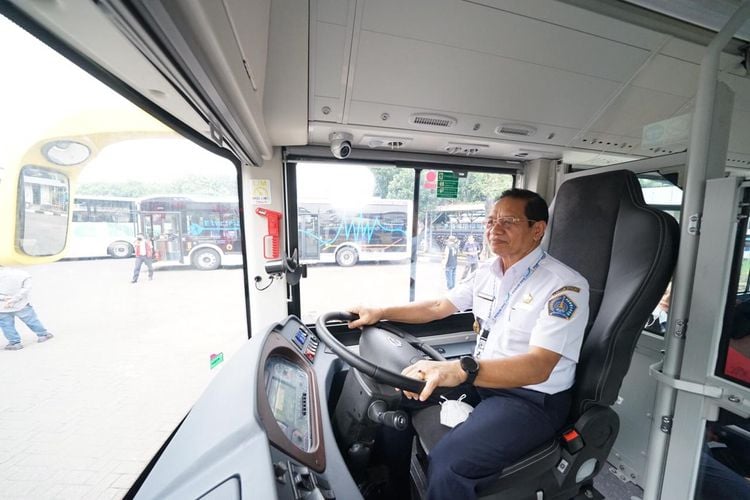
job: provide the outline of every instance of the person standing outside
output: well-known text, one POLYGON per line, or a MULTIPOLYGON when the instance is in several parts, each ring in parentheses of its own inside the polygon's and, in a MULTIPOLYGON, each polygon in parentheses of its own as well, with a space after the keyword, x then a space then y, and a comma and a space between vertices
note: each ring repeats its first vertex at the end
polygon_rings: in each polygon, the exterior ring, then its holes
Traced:
POLYGON ((476 489, 519 458, 555 436, 565 424, 571 402, 571 391, 589 312, 589 284, 583 276, 546 253, 540 246, 548 221, 548 205, 538 194, 524 189, 512 189, 504 192, 488 214, 484 235, 497 258, 481 262, 473 278, 461 283, 444 298, 383 308, 356 307, 350 310, 360 318, 349 322, 349 328, 361 327, 384 319, 408 323, 424 323, 444 318, 460 310, 472 309, 475 319, 476 344, 473 356, 463 356, 460 360, 438 361, 421 360, 403 370, 403 375, 426 382, 421 394, 404 391, 404 396, 424 402, 436 387, 466 386, 475 389, 481 400, 463 423, 451 429, 431 450, 429 457, 427 499, 476 499, 476 489))
POLYGON ((146 239, 143 234, 138 234, 134 242, 135 256, 136 260, 131 283, 137 283, 141 267, 145 263, 147 267, 149 280, 153 280, 153 245, 150 240, 146 239))
POLYGON ((446 240, 446 242, 442 262, 445 269, 446 284, 449 291, 455 287, 455 281, 457 262, 457 255, 458 251, 457 240, 455 236, 451 235, 446 240))
POLYGON ((29 327, 37 336, 38 342, 44 342, 51 339, 55 336, 47 331, 38 318, 36 313, 29 300, 29 296, 31 289, 31 275, 23 270, 0 266, 0 328, 8 341, 5 350, 19 350, 23 348, 20 336, 15 327, 15 318, 17 317, 29 327))
POLYGON ((480 250, 479 246, 475 241, 473 235, 469 235, 463 249, 463 251, 467 258, 467 262, 462 275, 461 280, 464 280, 468 276, 475 272, 477 268, 479 260, 479 254, 480 250))

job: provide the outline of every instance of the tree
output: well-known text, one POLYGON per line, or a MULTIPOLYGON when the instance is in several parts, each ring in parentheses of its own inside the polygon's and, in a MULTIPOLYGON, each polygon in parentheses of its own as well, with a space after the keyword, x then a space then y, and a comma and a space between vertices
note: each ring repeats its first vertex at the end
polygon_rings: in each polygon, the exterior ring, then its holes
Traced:
POLYGON ((98 182, 82 184, 78 187, 78 194, 105 196, 116 196, 137 198, 157 194, 171 194, 221 196, 233 196, 237 194, 237 181, 235 175, 213 176, 190 175, 185 177, 169 181, 148 183, 135 180, 130 180, 118 182, 98 182))

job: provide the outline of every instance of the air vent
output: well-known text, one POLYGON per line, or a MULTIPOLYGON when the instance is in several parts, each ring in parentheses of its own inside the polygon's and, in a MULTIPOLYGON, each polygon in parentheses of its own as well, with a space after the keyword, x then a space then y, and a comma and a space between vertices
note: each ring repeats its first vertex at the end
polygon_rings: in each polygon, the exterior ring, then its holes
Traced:
POLYGON ((537 130, 535 127, 527 125, 521 124, 501 124, 495 129, 495 133, 499 135, 521 136, 524 137, 532 136, 536 134, 537 130))
POLYGON ((364 135, 360 141, 360 144, 373 148, 382 148, 397 149, 401 148, 413 140, 408 137, 386 136, 364 135))
POLYGON ((489 145, 485 144, 452 143, 448 143, 443 149, 450 154, 471 156, 477 154, 481 151, 489 149, 489 145))
POLYGON ((453 127, 458 121, 454 118, 449 116, 437 114, 415 114, 410 116, 410 122, 416 125, 436 127, 447 128, 453 127))

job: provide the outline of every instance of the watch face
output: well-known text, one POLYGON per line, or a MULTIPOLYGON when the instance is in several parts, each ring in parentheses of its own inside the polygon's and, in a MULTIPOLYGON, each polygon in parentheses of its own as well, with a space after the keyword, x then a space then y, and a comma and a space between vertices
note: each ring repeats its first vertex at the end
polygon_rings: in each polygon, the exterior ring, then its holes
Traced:
POLYGON ((478 364, 474 357, 466 356, 461 358, 460 362, 462 369, 468 373, 474 373, 478 371, 478 364))

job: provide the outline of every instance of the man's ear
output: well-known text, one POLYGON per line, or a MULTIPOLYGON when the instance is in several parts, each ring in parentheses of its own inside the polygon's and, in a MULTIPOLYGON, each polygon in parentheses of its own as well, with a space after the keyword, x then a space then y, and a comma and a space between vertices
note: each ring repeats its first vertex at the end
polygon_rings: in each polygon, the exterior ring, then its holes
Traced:
POLYGON ((535 241, 540 241, 543 237, 546 229, 547 223, 543 221, 539 221, 537 222, 536 222, 533 229, 534 229, 534 237, 535 241))

